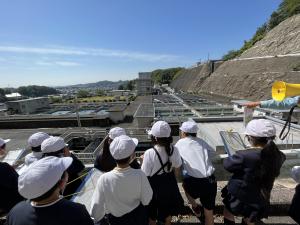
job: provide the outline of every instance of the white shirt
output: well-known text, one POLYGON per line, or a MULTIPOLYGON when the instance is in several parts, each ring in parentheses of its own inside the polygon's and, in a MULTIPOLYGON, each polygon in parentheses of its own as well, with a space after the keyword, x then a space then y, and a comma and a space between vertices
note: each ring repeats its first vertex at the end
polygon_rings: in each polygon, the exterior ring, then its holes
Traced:
POLYGON ((43 153, 41 152, 33 152, 25 156, 25 165, 29 166, 29 165, 38 160, 42 158, 43 153))
MULTIPOLYGON (((161 168, 161 164, 157 155, 154 149, 152 148, 147 150, 146 150, 144 154, 143 161, 141 168, 147 176, 152 176, 161 168)), ((180 167, 182 163, 178 150, 174 145, 173 148, 173 153, 169 158, 170 162, 172 163, 172 167, 178 168, 180 167)), ((161 157, 163 164, 167 163, 168 157, 164 147, 157 145, 155 145, 155 147, 161 157)), ((162 174, 164 170, 162 170, 157 174, 162 174)), ((166 171, 166 166, 165 169, 166 171)))
POLYGON ((130 212, 142 203, 144 205, 148 205, 152 198, 152 189, 146 176, 140 169, 133 169, 129 167, 119 170, 115 169, 102 175, 99 179, 95 190, 92 199, 90 213, 95 220, 96 223, 103 218, 106 213, 114 215, 112 216, 120 217, 130 212))
POLYGON ((214 170, 215 170, 211 162, 210 157, 211 153, 215 151, 203 140, 197 137, 186 137, 181 139, 175 145, 178 149, 181 157, 183 161, 183 167, 187 174, 193 177, 198 178, 203 178, 208 177, 213 174, 214 170))

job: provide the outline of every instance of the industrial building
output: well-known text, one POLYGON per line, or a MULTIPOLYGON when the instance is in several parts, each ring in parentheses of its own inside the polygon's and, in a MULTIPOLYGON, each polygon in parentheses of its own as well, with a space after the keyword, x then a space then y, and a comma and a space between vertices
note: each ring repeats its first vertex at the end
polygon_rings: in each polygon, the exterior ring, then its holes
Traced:
POLYGON ((12 112, 16 114, 30 114, 35 113, 39 111, 44 109, 48 109, 50 106, 48 97, 41 97, 37 98, 33 98, 20 100, 14 101, 9 101, 6 103, 8 111, 12 112))
POLYGON ((140 72, 139 75, 138 79, 136 80, 137 90, 137 95, 150 95, 152 94, 153 82, 151 78, 151 72, 140 72))

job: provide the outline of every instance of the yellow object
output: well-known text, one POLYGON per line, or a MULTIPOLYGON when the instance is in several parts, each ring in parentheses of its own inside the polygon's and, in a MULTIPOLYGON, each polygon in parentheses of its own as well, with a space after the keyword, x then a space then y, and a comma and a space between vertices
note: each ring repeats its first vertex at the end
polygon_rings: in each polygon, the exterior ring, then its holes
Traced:
POLYGON ((300 84, 296 84, 286 83, 282 81, 276 81, 273 83, 272 90, 272 98, 277 101, 281 101, 285 99, 286 97, 290 97, 300 95, 300 84))

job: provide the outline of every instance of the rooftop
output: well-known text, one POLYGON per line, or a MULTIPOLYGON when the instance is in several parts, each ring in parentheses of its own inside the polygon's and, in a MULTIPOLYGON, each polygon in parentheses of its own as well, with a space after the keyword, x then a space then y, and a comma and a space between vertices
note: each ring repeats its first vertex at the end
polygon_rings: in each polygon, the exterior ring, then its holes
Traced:
POLYGON ((125 110, 127 106, 128 105, 115 105, 113 106, 106 111, 109 112, 121 112, 125 111, 125 110))
POLYGON ((144 117, 150 117, 154 118, 154 108, 153 104, 145 103, 147 104, 140 104, 137 110, 134 115, 135 118, 144 117))
POLYGON ((23 102, 32 101, 44 99, 48 99, 48 97, 36 97, 36 98, 22 99, 22 100, 8 101, 9 102, 23 102))

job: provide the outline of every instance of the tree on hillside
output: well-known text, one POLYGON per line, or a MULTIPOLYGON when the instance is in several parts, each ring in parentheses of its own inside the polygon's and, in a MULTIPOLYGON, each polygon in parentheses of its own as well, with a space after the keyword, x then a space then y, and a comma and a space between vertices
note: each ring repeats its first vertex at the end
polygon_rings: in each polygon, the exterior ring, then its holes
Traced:
POLYGON ((154 82, 154 83, 161 84, 167 84, 171 83, 176 74, 182 70, 184 68, 178 67, 177 68, 159 69, 152 71, 151 77, 154 82))
POLYGON ((283 19, 283 20, 287 18, 300 13, 300 1, 298 0, 283 0, 281 4, 279 6, 278 12, 281 16, 283 19))
POLYGON ((269 30, 273 29, 273 28, 279 24, 282 20, 282 19, 281 15, 277 12, 276 11, 272 13, 269 21, 268 26, 269 30))
POLYGON ((99 96, 104 96, 105 94, 105 92, 101 89, 97 89, 96 91, 96 95, 99 96))
POLYGON ((3 102, 7 100, 5 96, 5 92, 3 88, 2 90, 0 87, 0 102, 3 102))
POLYGON ((124 90, 124 85, 122 83, 120 86, 119 84, 118 90, 124 90))
POLYGON ((80 98, 85 98, 90 96, 89 92, 87 90, 81 89, 77 92, 77 97, 80 98))
POLYGON ((227 51, 229 52, 225 54, 222 58, 222 60, 226 60, 224 61, 229 60, 235 58, 238 56, 239 56, 239 50, 229 50, 231 51, 227 51))
POLYGON ((127 90, 133 90, 135 85, 135 80, 131 80, 127 82, 126 87, 127 90))
POLYGON ((5 93, 6 94, 10 94, 14 92, 17 92, 17 89, 13 88, 3 88, 3 89, 5 93))
POLYGON ((252 47, 255 43, 264 38, 268 31, 272 29, 278 25, 280 23, 286 19, 296 14, 300 14, 300 0, 283 0, 281 4, 279 6, 277 10, 272 13, 268 22, 259 27, 256 31, 256 32, 250 40, 246 41, 244 41, 244 45, 238 50, 232 50, 225 54, 222 58, 224 60, 229 60, 237 57, 247 50, 248 49, 252 47))
POLYGON ((0 88, 0 95, 4 96, 5 94, 5 93, 4 89, 0 88))
POLYGON ((39 97, 49 95, 57 94, 60 92, 56 90, 56 89, 44 86, 30 85, 32 86, 23 86, 19 87, 16 91, 20 93, 21 95, 29 97, 39 97))

